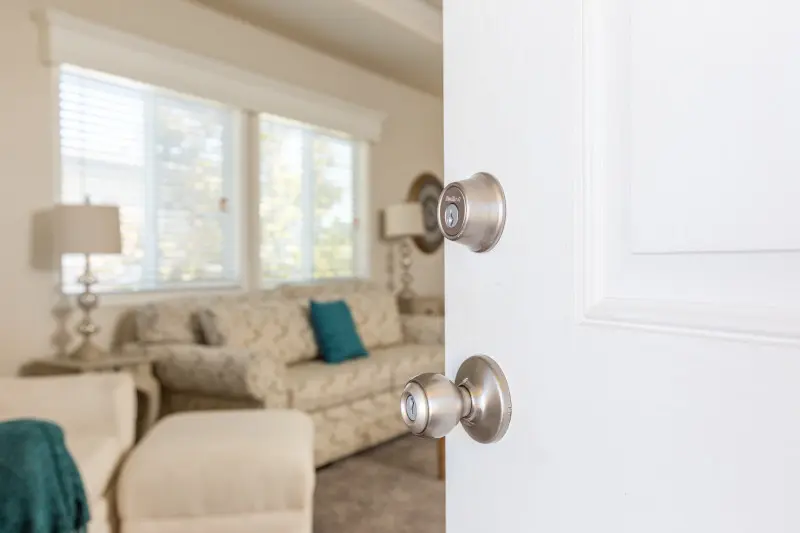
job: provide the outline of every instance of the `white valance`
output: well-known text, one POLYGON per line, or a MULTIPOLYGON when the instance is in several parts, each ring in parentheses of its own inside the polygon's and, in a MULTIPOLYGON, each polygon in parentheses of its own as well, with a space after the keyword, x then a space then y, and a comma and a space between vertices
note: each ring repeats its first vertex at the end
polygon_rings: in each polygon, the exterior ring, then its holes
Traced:
POLYGON ((50 66, 65 63, 116 75, 231 105, 250 111, 269 113, 344 132, 360 139, 375 142, 379 140, 385 114, 333 97, 274 80, 266 76, 168 46, 58 11, 44 10, 35 16, 41 26, 42 60, 50 66))

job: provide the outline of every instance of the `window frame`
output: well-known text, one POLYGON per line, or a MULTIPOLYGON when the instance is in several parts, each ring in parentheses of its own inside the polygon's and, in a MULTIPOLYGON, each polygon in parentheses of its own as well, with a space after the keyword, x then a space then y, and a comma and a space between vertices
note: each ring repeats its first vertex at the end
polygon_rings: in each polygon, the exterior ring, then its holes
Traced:
MULTIPOLYGON (((371 229, 369 225, 369 143, 354 138, 342 132, 332 131, 315 125, 289 119, 266 112, 255 113, 255 144, 260 148, 255 152, 256 164, 255 179, 257 196, 253 209, 260 213, 261 192, 260 187, 261 157, 260 144, 262 114, 295 122, 302 128, 304 150, 308 150, 310 142, 316 135, 345 139, 350 143, 353 149, 353 158, 351 162, 353 173, 352 189, 353 217, 353 250, 352 263, 353 275, 348 277, 336 276, 321 278, 312 277, 296 279, 265 278, 261 261, 261 246, 263 242, 261 233, 261 220, 257 216, 258 228, 258 245, 256 251, 258 259, 253 287, 267 289, 283 284, 318 283, 369 278, 371 264, 369 238, 371 229)), ((303 188, 312 190, 311 194, 303 198, 303 213, 313 212, 315 207, 313 185, 313 162, 304 159, 302 175, 303 188)), ((303 271, 313 273, 314 267, 313 254, 315 246, 315 236, 313 230, 314 219, 311 215, 311 224, 304 228, 302 239, 302 249, 311 252, 311 257, 304 255, 303 271)), ((304 158, 309 157, 311 151, 304 151, 304 158)))
MULTIPOLYGON (((233 160, 232 200, 237 207, 233 221, 233 235, 238 243, 235 261, 236 281, 170 283, 130 290, 126 289, 109 290, 99 293, 103 300, 114 305, 129 305, 181 296, 227 294, 239 294, 252 291, 271 289, 283 284, 302 283, 318 283, 354 279, 368 279, 371 274, 371 235, 369 174, 371 142, 347 136, 354 146, 353 210, 356 221, 353 240, 353 277, 312 278, 300 280, 271 280, 267 282, 263 279, 260 253, 261 243, 260 194, 260 126, 259 117, 262 113, 279 116, 268 110, 250 110, 233 108, 232 147, 238 151, 233 160)), ((54 203, 61 202, 63 177, 62 172, 60 123, 60 76, 62 63, 51 68, 51 89, 53 108, 53 179, 54 203)), ((60 294, 71 296, 76 292, 63 290, 65 281, 62 277, 61 258, 57 256, 57 284, 60 294)), ((155 86, 159 89, 182 94, 168 87, 155 86)), ((314 240, 310 233, 306 238, 314 240)), ((231 106, 224 102, 218 102, 223 105, 231 106)), ((319 126, 306 123, 312 127, 319 126)), ((85 69, 97 70, 81 66, 85 69)))
MULTIPOLYGON (((229 108, 231 115, 230 133, 231 169, 232 179, 225 185, 230 188, 228 197, 235 207, 232 219, 230 233, 236 245, 231 247, 233 279, 227 280, 202 280, 187 282, 165 282, 133 288, 118 287, 97 292, 104 300, 108 298, 125 300, 140 294, 148 298, 155 294, 181 294, 207 292, 239 292, 247 289, 247 269, 245 230, 247 209, 243 185, 246 180, 247 139, 243 134, 245 112, 222 102, 209 101, 214 104, 229 108)), ((63 168, 61 144, 61 96, 60 91, 62 66, 76 67, 67 63, 61 63, 52 69, 52 89, 54 96, 54 188, 54 203, 63 203, 63 168)), ((63 279, 63 269, 61 257, 54 257, 58 274, 58 291, 67 296, 78 294, 82 290, 76 283, 63 279), (65 285, 77 285, 66 290, 65 285)), ((143 248, 150 250, 145 256, 146 261, 155 261, 153 271, 157 270, 159 254, 157 233, 145 231, 143 248)), ((146 199, 144 207, 146 224, 151 225, 155 218, 154 183, 144 183, 146 199)), ((160 87, 136 80, 130 80, 136 83, 142 83, 175 98, 186 97, 188 106, 192 105, 191 99, 206 100, 200 97, 178 92, 166 87, 160 87)), ((152 122, 154 97, 145 100, 145 124, 152 122)), ((145 153, 145 167, 152 167, 151 154, 145 153)), ((153 182, 152 172, 148 169, 144 180, 153 182)), ((106 73, 85 67, 77 67, 91 72, 106 73)), ((151 137, 145 135, 145 143, 151 137)))
MULTIPOLYGON (((176 48, 52 8, 34 11, 34 19, 40 32, 39 49, 42 64, 50 73, 52 136, 51 167, 55 202, 61 198, 61 172, 59 118, 59 66, 65 63, 130 79, 179 93, 222 103, 240 110, 240 142, 238 192, 238 216, 236 222, 236 237, 242 244, 239 248, 241 286, 233 288, 202 288, 188 287, 142 292, 104 293, 103 300, 118 305, 133 304, 173 297, 178 294, 228 294, 270 288, 261 286, 258 172, 258 113, 267 113, 346 133, 361 143, 358 179, 354 200, 359 221, 355 243, 356 277, 369 277, 373 240, 371 198, 369 187, 370 145, 380 141, 386 113, 281 81, 255 71, 245 69, 230 63, 176 48)), ((61 269, 57 267, 57 284, 61 288, 61 269)))

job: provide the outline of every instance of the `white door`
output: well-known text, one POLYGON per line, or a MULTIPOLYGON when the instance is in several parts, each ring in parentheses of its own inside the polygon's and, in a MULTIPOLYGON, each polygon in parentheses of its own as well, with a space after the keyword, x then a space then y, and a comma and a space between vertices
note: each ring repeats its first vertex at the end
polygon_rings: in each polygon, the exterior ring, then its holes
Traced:
POLYGON ((446 246, 446 327, 447 375, 452 378, 462 360, 481 352, 498 360, 509 380, 514 410, 509 431, 501 442, 488 445, 473 443, 459 426, 447 438, 447 528, 450 533, 489 532, 730 533, 800 532, 800 93, 800 5, 794 0, 449 0, 445 2, 445 162, 447 182, 482 171, 494 174, 506 189, 508 215, 504 234, 494 250, 479 255, 451 241, 446 246))

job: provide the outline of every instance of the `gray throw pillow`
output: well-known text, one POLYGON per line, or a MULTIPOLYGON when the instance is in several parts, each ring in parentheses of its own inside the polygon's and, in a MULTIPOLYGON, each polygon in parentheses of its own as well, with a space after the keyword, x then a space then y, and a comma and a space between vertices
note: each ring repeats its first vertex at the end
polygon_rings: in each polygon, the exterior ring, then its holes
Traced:
POLYGON ((219 330, 216 315, 212 309, 206 308, 200 310, 195 314, 202 333, 203 340, 206 345, 215 346, 221 346, 226 344, 226 338, 219 330))

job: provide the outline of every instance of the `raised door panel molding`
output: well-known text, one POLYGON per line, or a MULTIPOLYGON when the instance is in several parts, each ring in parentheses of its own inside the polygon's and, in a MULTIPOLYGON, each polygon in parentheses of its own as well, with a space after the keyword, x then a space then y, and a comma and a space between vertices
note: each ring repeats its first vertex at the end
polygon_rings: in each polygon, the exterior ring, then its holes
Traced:
POLYGON ((800 229, 800 212, 793 206, 800 190, 800 154, 790 143, 800 135, 800 102, 794 96, 800 88, 800 67, 787 52, 800 47, 800 35, 790 27, 790 15, 800 15, 800 8, 786 0, 770 0, 770 11, 757 1, 738 3, 722 25, 709 0, 681 0, 639 10, 634 0, 584 0, 584 172, 578 187, 582 205, 577 209, 578 313, 585 323, 655 329, 783 343, 800 343, 800 229), (771 20, 751 24, 756 10, 771 20), (750 32, 743 40, 738 30, 746 24, 750 32), (749 56, 750 62, 732 60, 749 56))
POLYGON ((677 332, 690 335, 723 338, 772 344, 800 344, 800 311, 777 310, 769 308, 741 307, 695 303, 672 302, 660 300, 632 299, 622 299, 606 297, 585 309, 583 315, 583 322, 587 324, 618 326, 659 331, 677 332))

